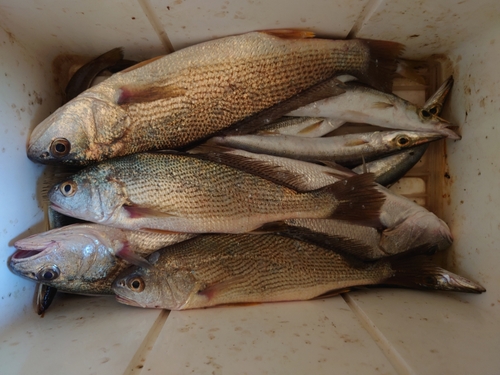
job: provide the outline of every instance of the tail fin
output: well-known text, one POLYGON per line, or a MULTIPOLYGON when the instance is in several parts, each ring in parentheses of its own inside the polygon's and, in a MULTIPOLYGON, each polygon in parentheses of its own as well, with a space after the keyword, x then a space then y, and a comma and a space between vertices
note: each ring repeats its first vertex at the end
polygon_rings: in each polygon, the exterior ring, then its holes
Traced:
POLYGON ((317 190, 315 192, 322 194, 331 194, 338 203, 334 210, 329 218, 348 221, 361 225, 376 227, 382 227, 380 220, 381 207, 385 201, 385 196, 378 188, 374 180, 375 176, 369 172, 368 174, 356 175, 351 177, 337 182, 317 190))
POLYGON ((374 40, 360 39, 369 49, 370 57, 369 66, 362 75, 361 80, 375 88, 388 93, 392 92, 392 85, 394 76, 397 66, 397 58, 400 56, 404 49, 403 45, 395 42, 374 40))
POLYGON ((396 259, 391 261, 391 266, 394 271, 394 275, 390 278, 380 283, 385 284, 394 285, 417 289, 428 289, 472 293, 481 293, 487 291, 482 286, 474 282, 435 265, 426 256, 416 256, 411 258, 396 259))

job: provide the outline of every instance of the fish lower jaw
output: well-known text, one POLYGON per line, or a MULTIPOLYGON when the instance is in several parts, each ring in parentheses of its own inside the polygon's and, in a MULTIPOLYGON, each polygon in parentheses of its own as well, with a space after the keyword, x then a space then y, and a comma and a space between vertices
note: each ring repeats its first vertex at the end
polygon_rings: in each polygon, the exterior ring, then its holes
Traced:
POLYGON ((124 297, 125 296, 116 295, 115 297, 116 299, 119 303, 131 306, 145 308, 149 306, 145 306, 131 299, 124 297))

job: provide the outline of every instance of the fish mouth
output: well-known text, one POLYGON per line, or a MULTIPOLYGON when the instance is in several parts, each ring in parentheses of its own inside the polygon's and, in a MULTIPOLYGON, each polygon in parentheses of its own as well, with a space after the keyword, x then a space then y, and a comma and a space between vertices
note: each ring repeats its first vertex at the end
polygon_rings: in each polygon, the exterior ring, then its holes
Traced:
POLYGON ((22 262, 35 259, 41 256, 43 256, 43 252, 47 249, 45 248, 39 250, 35 249, 16 249, 16 252, 12 255, 10 259, 10 263, 16 264, 22 262))
POLYGON ((49 207, 54 210, 65 215, 73 217, 70 211, 52 202, 51 203, 49 207))
POLYGON ((117 295, 115 297, 118 302, 123 304, 132 306, 137 307, 145 308, 147 306, 144 306, 133 300, 127 298, 123 296, 117 295))

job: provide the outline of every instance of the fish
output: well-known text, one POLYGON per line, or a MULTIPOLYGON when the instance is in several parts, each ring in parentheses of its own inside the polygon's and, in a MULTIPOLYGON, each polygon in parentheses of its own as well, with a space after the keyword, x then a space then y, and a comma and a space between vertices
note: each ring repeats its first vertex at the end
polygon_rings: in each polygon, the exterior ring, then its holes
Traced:
MULTIPOLYGON (((375 181, 384 186, 389 186, 395 183, 409 171, 421 158, 427 149, 429 144, 424 144, 395 154, 366 163, 362 164, 352 169, 356 173, 371 172, 376 176, 375 181)), ((451 75, 425 103, 423 108, 433 115, 439 115, 449 92, 453 84, 453 78, 451 75)))
POLYGON ((40 283, 38 283, 36 289, 35 295, 36 299, 35 304, 36 302, 36 310, 37 314, 43 317, 45 313, 50 306, 57 293, 57 289, 53 287, 40 283))
MULTIPOLYGON (((332 219, 307 219, 293 218, 278 222, 270 222, 257 229, 256 233, 266 233, 273 232, 329 247, 334 245, 336 249, 367 259, 372 259, 409 252, 416 253, 431 253, 444 250, 452 244, 453 237, 447 224, 435 215, 414 202, 377 184, 377 190, 384 195, 384 202, 380 210, 380 226, 364 226, 332 219)), ((204 154, 206 158, 238 168, 280 184, 284 176, 295 175, 294 179, 288 181, 298 190, 315 190, 353 176, 355 172, 331 163, 327 166, 291 159, 263 154, 255 154, 240 150, 208 145, 201 145, 189 152, 200 154, 204 154)))
POLYGON ((119 272, 132 264, 140 265, 147 268, 151 265, 143 258, 163 247, 194 237, 192 234, 165 234, 130 231, 96 224, 87 223, 83 224, 75 224, 55 229, 28 237, 15 242, 16 251, 9 260, 9 269, 19 276, 40 282, 48 286, 67 293, 99 295, 100 294, 112 294, 111 283, 119 272))
POLYGON ((357 82, 348 82, 337 86, 346 92, 341 95, 334 96, 307 105, 287 114, 288 116, 311 117, 321 117, 353 123, 365 123, 386 128, 428 132, 438 132, 452 140, 459 140, 461 137, 448 127, 452 125, 447 121, 437 116, 437 112, 433 113, 425 108, 421 108, 393 94, 380 91, 361 85, 357 82))
POLYGON ((446 79, 431 97, 427 100, 423 106, 423 109, 427 110, 431 115, 439 115, 441 112, 447 97, 453 86, 454 80, 452 75, 446 79))
POLYGON ((142 153, 114 159, 85 168, 69 179, 55 185, 48 194, 52 209, 64 214, 93 222, 132 230, 193 233, 242 233, 252 231, 267 222, 298 217, 328 217, 363 222, 378 221, 379 209, 383 202, 383 196, 376 190, 369 174, 352 177, 313 191, 298 191, 286 186, 286 178, 278 184, 232 167, 189 154, 165 152, 161 153, 142 153))
POLYGON ((123 48, 115 48, 90 61, 77 70, 70 79, 65 90, 65 103, 71 100, 90 87, 95 77, 104 70, 115 65, 124 58, 123 48))
MULTIPOLYGON (((32 161, 47 163, 88 164, 133 153, 163 149, 180 149, 293 97, 339 74, 349 74, 368 84, 386 91, 390 90, 396 65, 395 58, 401 54, 404 46, 395 42, 356 39, 348 40, 334 40, 314 38, 314 33, 294 30, 267 30, 226 37, 202 43, 142 62, 118 73, 101 83, 89 89, 64 105, 35 127, 30 137, 27 154, 32 161)), ((306 98, 289 111, 310 102, 306 98)))
POLYGON ((443 135, 438 132, 417 132, 401 130, 395 131, 381 131, 316 138, 308 138, 284 135, 265 135, 220 136, 211 138, 207 143, 233 148, 241 149, 255 153, 261 153, 309 161, 333 161, 341 165, 354 167, 365 160, 369 161, 382 156, 430 142, 442 139, 443 135))
POLYGON ((362 164, 352 169, 352 171, 358 174, 367 172, 375 174, 375 181, 380 185, 388 187, 395 183, 401 178, 420 160, 430 144, 426 143, 397 153, 383 158, 377 159, 367 163, 362 164))
POLYGON ((304 137, 321 137, 329 133, 338 127, 337 121, 329 119, 317 117, 294 117, 284 116, 279 120, 261 128, 255 133, 258 135, 290 135, 304 137))
POLYGON ((400 285, 407 287, 478 293, 485 291, 482 286, 429 263, 392 261, 384 259, 376 262, 366 263, 341 255, 334 251, 293 239, 272 235, 228 235, 202 235, 193 239, 161 250, 148 257, 152 267, 148 269, 133 266, 117 276, 112 286, 118 302, 136 307, 181 310, 210 307, 225 304, 309 300, 326 294, 330 295, 358 286, 383 284, 400 285))

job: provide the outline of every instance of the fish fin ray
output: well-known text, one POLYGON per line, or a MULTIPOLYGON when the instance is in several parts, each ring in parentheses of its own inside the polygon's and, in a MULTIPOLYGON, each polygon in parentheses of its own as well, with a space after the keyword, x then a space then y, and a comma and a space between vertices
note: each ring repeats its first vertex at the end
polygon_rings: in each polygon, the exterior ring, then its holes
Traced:
POLYGON ((171 213, 159 211, 152 208, 136 206, 132 204, 130 205, 124 205, 123 207, 128 213, 130 218, 141 218, 148 217, 152 218, 165 217, 173 217, 178 216, 171 213))
POLYGON ((235 168, 262 178, 277 184, 299 192, 304 191, 308 191, 307 187, 307 183, 302 176, 293 173, 286 169, 276 165, 271 165, 263 161, 254 159, 241 155, 233 154, 229 152, 232 149, 206 143, 205 145, 199 146, 194 150, 206 152, 204 153, 195 154, 200 158, 223 164, 235 168))
MULTIPOLYGON (((376 259, 374 255, 374 249, 368 245, 356 240, 339 234, 318 232, 306 227, 290 224, 284 221, 265 223, 262 227, 258 228, 255 232, 264 234, 271 233, 309 243, 327 249, 334 251, 342 255, 355 266, 359 266, 359 260, 368 261, 376 259), (353 256, 359 259, 353 260, 353 256)), ((331 221, 333 227, 335 221, 328 219, 316 219, 331 221)))
POLYGON ((122 86, 120 95, 117 101, 118 105, 136 104, 141 103, 151 102, 163 99, 167 99, 182 96, 186 93, 186 89, 173 84, 169 85, 161 86, 138 86, 130 85, 122 86))
POLYGON ((362 139, 354 139, 356 140, 351 140, 345 143, 344 142, 344 146, 349 147, 353 147, 363 145, 368 143, 370 142, 362 139))
POLYGON ((463 277, 448 271, 436 265, 425 256, 418 255, 413 257, 398 258, 391 261, 391 267, 394 271, 393 276, 383 281, 383 284, 395 285, 417 289, 429 289, 451 291, 473 293, 481 293, 487 290, 479 284, 463 277))
POLYGON ((322 119, 317 122, 302 129, 297 133, 299 134, 306 134, 315 130, 325 121, 322 119))
POLYGON ((397 59, 402 53, 405 47, 401 44, 396 42, 375 40, 359 39, 369 50, 370 58, 369 64, 366 70, 357 78, 371 86, 384 92, 391 93, 393 80, 396 71, 397 63, 397 59))
POLYGON ((230 287, 234 287, 235 284, 242 282, 246 282, 249 278, 245 275, 236 276, 230 277, 223 281, 217 282, 199 289, 196 295, 203 296, 209 300, 209 301, 216 297, 220 293, 226 289, 230 287))
POLYGON ((333 219, 343 220, 366 226, 377 227, 382 227, 380 220, 381 207, 385 201, 385 195, 378 189, 374 179, 374 174, 368 173, 367 174, 357 175, 351 177, 337 182, 333 184, 317 190, 324 194, 331 194, 339 202, 329 218, 333 219))
POLYGON ((383 109, 395 107, 394 106, 392 103, 382 102, 378 101, 380 102, 374 102, 371 106, 372 108, 377 109, 383 109))
POLYGON ((153 266, 147 261, 147 260, 132 250, 128 241, 125 241, 121 249, 116 252, 115 255, 125 260, 129 263, 137 266, 149 269, 153 266))

